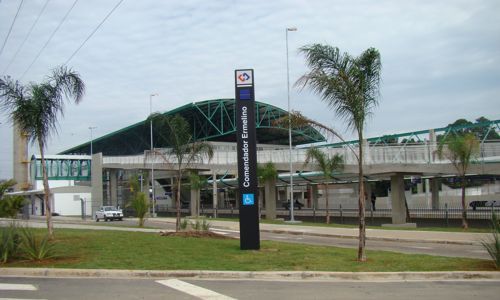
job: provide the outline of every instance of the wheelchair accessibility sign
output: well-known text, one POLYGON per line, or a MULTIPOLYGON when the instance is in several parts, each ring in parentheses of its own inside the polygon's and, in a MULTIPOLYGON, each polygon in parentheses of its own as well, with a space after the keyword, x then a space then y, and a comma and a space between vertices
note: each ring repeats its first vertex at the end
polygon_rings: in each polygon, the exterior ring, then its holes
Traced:
POLYGON ((254 194, 243 194, 243 205, 254 205, 255 203, 254 198, 254 194))

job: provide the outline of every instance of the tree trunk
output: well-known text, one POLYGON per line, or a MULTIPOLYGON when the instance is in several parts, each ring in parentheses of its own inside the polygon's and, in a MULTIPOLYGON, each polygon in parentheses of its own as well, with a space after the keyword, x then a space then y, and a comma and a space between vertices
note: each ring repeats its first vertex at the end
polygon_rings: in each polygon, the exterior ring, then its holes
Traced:
POLYGON ((328 188, 328 184, 325 184, 325 188, 326 202, 326 224, 330 224, 330 220, 329 207, 328 188))
POLYGON ((38 141, 40 150, 42 170, 43 177, 44 195, 44 200, 46 220, 48 232, 49 239, 53 239, 54 234, 53 233, 52 212, 50 200, 50 190, 48 180, 48 176, 46 168, 45 160, 44 155, 44 147, 43 143, 39 138, 38 141))
POLYGON ((462 177, 461 188, 462 193, 461 197, 462 207, 462 227, 465 231, 466 230, 468 229, 467 214, 467 210, 465 200, 466 179, 464 174, 462 177))
POLYGON ((365 247, 366 241, 366 235, 365 212, 365 202, 364 187, 363 164, 363 137, 361 129, 358 133, 359 141, 359 159, 358 161, 359 175, 358 179, 359 183, 359 234, 358 259, 361 263, 366 261, 365 247))

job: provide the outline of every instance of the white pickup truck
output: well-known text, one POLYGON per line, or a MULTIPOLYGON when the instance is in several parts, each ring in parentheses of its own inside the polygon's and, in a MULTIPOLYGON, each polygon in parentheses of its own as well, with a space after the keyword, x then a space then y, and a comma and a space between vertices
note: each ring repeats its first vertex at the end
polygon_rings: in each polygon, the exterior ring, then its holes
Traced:
POLYGON ((120 220, 120 222, 123 218, 123 213, 121 209, 118 209, 112 206, 102 206, 95 214, 95 219, 97 223, 101 219, 105 220, 103 221, 114 220, 120 220))

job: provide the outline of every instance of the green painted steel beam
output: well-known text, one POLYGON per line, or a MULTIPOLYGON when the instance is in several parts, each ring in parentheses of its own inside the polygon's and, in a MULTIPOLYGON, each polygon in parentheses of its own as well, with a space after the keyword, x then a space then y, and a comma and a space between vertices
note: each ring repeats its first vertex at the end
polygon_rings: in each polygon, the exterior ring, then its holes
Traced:
MULTIPOLYGON (((367 141, 374 144, 381 143, 385 141, 397 139, 401 138, 405 138, 409 139, 413 137, 417 137, 424 134, 429 134, 430 130, 434 130, 435 133, 443 133, 446 135, 452 132, 457 132, 461 130, 471 129, 476 128, 490 128, 497 127, 498 130, 500 130, 500 120, 493 120, 493 121, 477 123, 466 125, 450 126, 432 129, 424 130, 415 131, 397 134, 387 135, 376 137, 368 138, 367 141)), ((336 143, 325 144, 317 147, 334 147, 332 148, 341 147, 347 145, 356 145, 359 143, 358 140, 353 140, 349 141, 336 143)))
MULTIPOLYGON (((187 104, 162 114, 169 116, 178 114, 185 118, 191 125, 194 139, 207 141, 236 142, 235 99, 216 99, 187 104)), ((150 148, 150 137, 149 122, 145 120, 93 140, 93 147, 94 153, 101 152, 105 155, 128 155, 141 153, 150 148)), ((266 143, 288 145, 288 129, 274 125, 276 119, 283 117, 288 113, 284 110, 262 102, 256 102, 256 119, 257 139, 259 143, 266 143)), ((326 138, 313 128, 309 126, 292 130, 292 136, 293 144, 297 145, 324 142, 326 138)), ((64 151, 58 154, 89 154, 90 150, 90 141, 64 151)), ((153 130, 154 148, 169 147, 166 139, 162 137, 158 130, 153 130)))

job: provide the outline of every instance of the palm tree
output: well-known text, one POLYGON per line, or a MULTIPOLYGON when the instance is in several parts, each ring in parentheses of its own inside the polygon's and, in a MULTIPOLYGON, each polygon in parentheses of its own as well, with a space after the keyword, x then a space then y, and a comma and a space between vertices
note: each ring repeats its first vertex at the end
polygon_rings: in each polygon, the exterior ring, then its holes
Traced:
POLYGON ((366 261, 365 246, 366 236, 363 161, 363 150, 362 146, 364 127, 374 107, 378 105, 378 99, 381 68, 381 61, 379 51, 373 48, 366 49, 359 57, 353 57, 346 53, 342 54, 338 48, 327 45, 315 44, 303 47, 299 50, 305 55, 307 63, 311 70, 300 78, 296 83, 304 87, 308 86, 323 99, 335 113, 339 117, 347 122, 347 127, 357 132, 359 149, 358 161, 359 177, 359 238, 358 261, 366 261))
POLYGON ((24 86, 8 77, 0 80, 0 92, 1 108, 9 113, 10 118, 19 126, 21 132, 26 133, 29 141, 33 144, 37 143, 40 151, 42 171, 43 175, 44 197, 46 220, 49 238, 53 238, 52 213, 49 198, 50 192, 44 154, 47 143, 52 133, 57 132, 58 117, 64 113, 64 99, 72 100, 77 104, 81 101, 85 90, 85 86, 79 74, 63 66, 53 70, 52 75, 47 77, 45 81, 41 83, 31 83, 24 86))
POLYGON ((127 206, 133 208, 135 212, 138 219, 138 226, 143 227, 146 220, 146 217, 149 211, 150 205, 145 193, 140 190, 139 179, 137 175, 132 175, 129 181, 129 185, 131 194, 131 199, 127 206))
POLYGON ((333 172, 343 169, 343 158, 341 155, 337 154, 330 156, 317 148, 313 147, 307 150, 305 164, 315 161, 319 164, 319 168, 326 180, 325 186, 326 192, 325 191, 326 205, 326 224, 330 224, 329 205, 329 199, 328 194, 329 186, 328 181, 333 179, 333 172))
POLYGON ((444 139, 440 143, 437 151, 440 158, 446 157, 450 161, 457 171, 458 174, 461 178, 461 188, 462 196, 461 194, 462 212, 462 226, 464 230, 468 230, 467 211, 465 201, 466 175, 468 168, 478 154, 479 152, 479 140, 474 134, 470 133, 465 134, 449 135, 444 139))
POLYGON ((181 115, 167 116, 160 114, 154 114, 149 118, 152 118, 157 132, 167 143, 169 148, 162 149, 161 151, 155 150, 154 153, 159 155, 166 163, 174 166, 176 173, 175 177, 176 185, 175 189, 176 193, 176 231, 180 231, 180 215, 181 181, 186 170, 196 161, 206 157, 210 160, 213 156, 213 149, 212 145, 206 142, 195 141, 192 136, 189 124, 181 115))
POLYGON ((274 163, 272 162, 268 162, 263 165, 259 165, 257 169, 257 174, 259 181, 265 185, 264 189, 266 205, 266 219, 276 219, 276 195, 275 190, 276 184, 276 180, 278 176, 278 172, 274 163))

